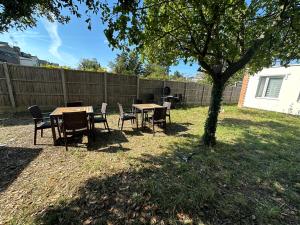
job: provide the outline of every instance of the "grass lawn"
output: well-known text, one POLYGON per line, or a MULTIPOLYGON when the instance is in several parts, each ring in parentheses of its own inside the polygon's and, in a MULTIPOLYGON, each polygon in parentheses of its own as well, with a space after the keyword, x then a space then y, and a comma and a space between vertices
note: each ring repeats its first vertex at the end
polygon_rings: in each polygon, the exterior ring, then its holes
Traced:
POLYGON ((156 224, 300 224, 300 117, 249 109, 239 109, 233 106, 225 106, 220 116, 217 135, 218 143, 214 149, 208 149, 200 145, 199 138, 203 131, 203 124, 208 111, 206 107, 172 110, 172 123, 165 134, 159 131, 154 138, 149 130, 141 131, 131 129, 128 122, 123 133, 117 129, 117 115, 109 115, 109 123, 113 130, 110 135, 98 129, 96 142, 87 150, 85 146, 71 147, 67 153, 64 147, 53 147, 50 131, 46 131, 43 138, 38 137, 38 146, 33 146, 33 126, 28 118, 3 119, 0 126, 0 144, 6 144, 0 148, 0 224, 156 224))

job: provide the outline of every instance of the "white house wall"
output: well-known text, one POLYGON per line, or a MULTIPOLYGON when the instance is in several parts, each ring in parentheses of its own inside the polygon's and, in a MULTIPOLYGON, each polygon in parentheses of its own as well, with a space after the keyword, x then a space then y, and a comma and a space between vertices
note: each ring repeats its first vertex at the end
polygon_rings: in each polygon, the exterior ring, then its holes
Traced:
POLYGON ((299 96, 300 92, 300 65, 295 65, 287 68, 283 67, 279 67, 267 68, 252 76, 250 76, 244 103, 244 106, 247 107, 279 112, 297 115, 300 115, 300 101, 298 101, 299 96), (275 76, 277 75, 284 75, 284 77, 278 98, 274 99, 265 97, 256 97, 256 93, 260 76, 275 76))

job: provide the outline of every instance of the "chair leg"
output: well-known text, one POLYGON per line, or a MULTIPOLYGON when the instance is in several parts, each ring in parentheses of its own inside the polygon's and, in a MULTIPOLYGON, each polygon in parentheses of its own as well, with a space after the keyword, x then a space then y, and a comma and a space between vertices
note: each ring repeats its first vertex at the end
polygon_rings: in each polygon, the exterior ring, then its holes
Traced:
POLYGON ((122 132, 123 128, 124 120, 122 120, 121 129, 122 132))
POLYGON ((171 118, 169 114, 168 118, 169 116, 169 123, 171 123, 171 118))
POLYGON ((37 133, 37 129, 35 129, 34 132, 34 145, 36 145, 36 139, 37 133))
POLYGON ((155 136, 155 127, 154 122, 152 127, 153 129, 153 136, 155 136))
POLYGON ((105 122, 108 132, 110 132, 110 129, 108 125, 108 122, 107 121, 105 122))
POLYGON ((61 138, 61 128, 60 130, 59 125, 57 125, 58 130, 59 138, 61 138))
POLYGON ((43 137, 43 129, 41 129, 41 137, 43 137))
POLYGON ((68 151, 67 138, 66 132, 64 130, 64 138, 66 151, 68 151))
POLYGON ((120 119, 119 117, 118 123, 118 127, 119 127, 120 119))

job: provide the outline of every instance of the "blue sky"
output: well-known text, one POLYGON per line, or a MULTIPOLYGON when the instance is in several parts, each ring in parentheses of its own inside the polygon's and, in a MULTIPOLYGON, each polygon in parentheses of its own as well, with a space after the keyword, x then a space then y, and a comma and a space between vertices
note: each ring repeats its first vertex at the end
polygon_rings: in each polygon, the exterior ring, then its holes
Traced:
MULTIPOLYGON (((72 67, 77 67, 79 61, 83 58, 96 58, 102 66, 107 67, 110 61, 113 61, 118 51, 110 48, 103 32, 104 27, 96 17, 93 18, 93 25, 91 31, 87 29, 87 25, 84 21, 84 16, 82 19, 72 18, 68 24, 64 25, 57 23, 51 23, 44 18, 39 19, 36 27, 21 31, 11 30, 8 32, 0 35, 0 40, 8 42, 12 45, 16 45, 20 47, 22 51, 38 56, 41 59, 43 59, 72 67)), ((177 70, 184 74, 186 76, 192 76, 196 74, 198 67, 196 64, 192 66, 186 65, 184 63, 180 63, 179 65, 171 67, 171 73, 177 70)))

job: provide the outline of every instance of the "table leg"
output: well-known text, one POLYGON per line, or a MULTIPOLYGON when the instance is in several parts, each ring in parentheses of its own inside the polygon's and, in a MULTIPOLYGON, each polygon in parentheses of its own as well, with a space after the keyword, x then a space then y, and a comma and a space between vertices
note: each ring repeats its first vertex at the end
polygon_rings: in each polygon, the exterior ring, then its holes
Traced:
POLYGON ((141 124, 141 128, 144 128, 144 110, 141 110, 141 118, 142 116, 141 121, 142 119, 141 124))
POLYGON ((138 128, 138 115, 136 107, 135 110, 136 122, 137 130, 138 128))
POLYGON ((56 137, 55 124, 55 120, 54 122, 55 118, 52 116, 50 116, 50 120, 52 133, 53 141, 53 145, 56 145, 56 139, 57 141, 56 137))
POLYGON ((92 131, 93 141, 95 141, 95 127, 94 118, 94 114, 91 114, 90 117, 91 121, 89 122, 91 122, 91 126, 92 130, 91 133, 92 131))

